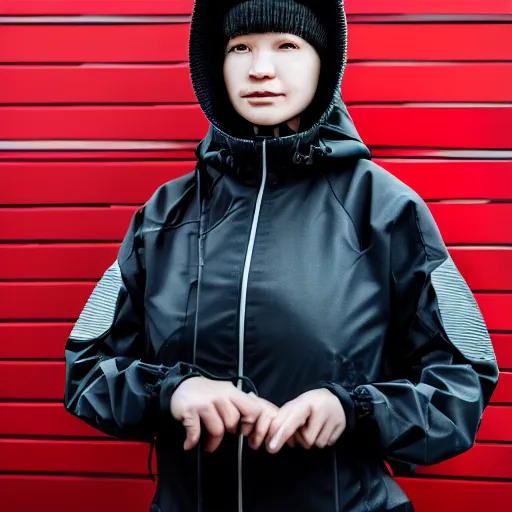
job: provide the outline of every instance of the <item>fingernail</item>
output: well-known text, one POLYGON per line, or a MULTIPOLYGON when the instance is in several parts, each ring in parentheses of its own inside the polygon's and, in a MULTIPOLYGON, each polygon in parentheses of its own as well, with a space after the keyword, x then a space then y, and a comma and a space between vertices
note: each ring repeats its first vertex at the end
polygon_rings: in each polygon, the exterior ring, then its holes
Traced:
POLYGON ((269 448, 274 451, 277 447, 279 443, 282 436, 282 431, 279 431, 270 442, 269 444, 269 448))

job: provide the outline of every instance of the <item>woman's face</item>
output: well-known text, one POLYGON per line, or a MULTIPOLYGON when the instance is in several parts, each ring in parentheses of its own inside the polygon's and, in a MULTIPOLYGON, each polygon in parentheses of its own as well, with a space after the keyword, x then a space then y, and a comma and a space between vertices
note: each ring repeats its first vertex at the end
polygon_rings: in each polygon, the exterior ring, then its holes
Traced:
POLYGON ((301 113, 309 106, 315 95, 318 84, 321 64, 319 56, 313 46, 299 36, 279 33, 269 33, 265 34, 253 34, 235 37, 228 42, 224 62, 224 79, 229 97, 236 111, 245 119, 255 125, 272 126, 289 121, 291 127, 301 113))

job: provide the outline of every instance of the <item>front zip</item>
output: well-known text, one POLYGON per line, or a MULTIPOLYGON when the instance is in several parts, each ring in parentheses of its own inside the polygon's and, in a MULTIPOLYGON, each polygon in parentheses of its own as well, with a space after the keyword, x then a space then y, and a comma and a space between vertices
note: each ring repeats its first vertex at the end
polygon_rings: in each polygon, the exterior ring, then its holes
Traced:
MULTIPOLYGON (((240 301, 239 320, 239 331, 238 335, 239 351, 238 377, 244 376, 244 357, 245 323, 247 295, 248 281, 253 253, 263 196, 266 184, 267 176, 266 151, 266 141, 262 140, 262 179, 257 197, 246 254, 243 272, 240 301)), ((243 442, 243 435, 240 434, 238 448, 238 511, 243 512, 242 466, 243 442)), ((242 390, 243 380, 239 378, 237 387, 242 390)))

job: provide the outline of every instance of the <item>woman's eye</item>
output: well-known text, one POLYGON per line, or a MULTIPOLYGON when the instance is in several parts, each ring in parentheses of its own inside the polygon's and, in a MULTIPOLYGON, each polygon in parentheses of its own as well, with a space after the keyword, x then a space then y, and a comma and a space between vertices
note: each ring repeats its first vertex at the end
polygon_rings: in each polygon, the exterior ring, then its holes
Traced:
POLYGON ((287 42, 289 43, 283 43, 280 47, 280 48, 285 49, 297 49, 298 47, 293 43, 287 42))
POLYGON ((238 53, 247 51, 248 49, 247 45, 243 44, 239 44, 232 47, 228 50, 228 54, 230 52, 234 52, 238 53))

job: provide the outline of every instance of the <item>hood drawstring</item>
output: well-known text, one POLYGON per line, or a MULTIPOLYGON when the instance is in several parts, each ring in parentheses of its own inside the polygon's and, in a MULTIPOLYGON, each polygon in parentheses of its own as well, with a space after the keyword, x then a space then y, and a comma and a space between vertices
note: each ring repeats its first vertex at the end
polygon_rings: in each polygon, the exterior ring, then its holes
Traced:
POLYGON ((317 140, 311 143, 306 146, 307 148, 308 154, 303 154, 301 151, 301 142, 302 141, 298 140, 295 147, 295 152, 292 159, 294 164, 302 165, 306 165, 308 166, 313 164, 315 155, 323 156, 330 153, 330 148, 328 148, 322 139, 318 138, 317 140))

